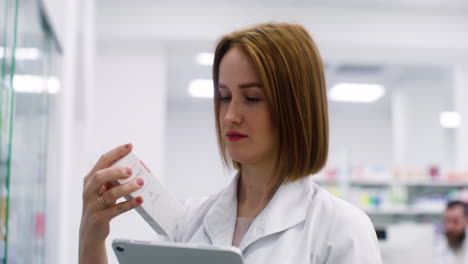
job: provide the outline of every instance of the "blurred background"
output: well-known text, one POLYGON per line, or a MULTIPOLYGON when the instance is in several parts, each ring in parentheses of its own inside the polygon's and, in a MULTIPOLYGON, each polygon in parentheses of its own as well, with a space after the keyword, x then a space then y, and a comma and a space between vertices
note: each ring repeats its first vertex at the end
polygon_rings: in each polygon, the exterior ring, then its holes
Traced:
MULTIPOLYGON (((5 263, 77 263, 78 243, 83 178, 102 154, 118 145, 131 142, 138 154, 181 202, 189 198, 211 195, 230 182, 232 172, 223 168, 217 151, 212 100, 211 65, 216 40, 224 34, 249 25, 270 21, 299 23, 305 26, 317 43, 324 59, 329 97, 331 141, 328 165, 313 179, 332 193, 360 207, 369 215, 378 233, 384 263, 433 263, 436 244, 444 240, 443 215, 447 201, 458 200, 468 202, 468 3, 463 0, 237 0, 161 1, 141 0, 0 0, 0 234, 0 259, 5 263)), ((154 240, 156 235, 135 211, 113 220, 108 244, 115 238, 154 240)), ((109 246, 109 263, 117 263, 109 246)))

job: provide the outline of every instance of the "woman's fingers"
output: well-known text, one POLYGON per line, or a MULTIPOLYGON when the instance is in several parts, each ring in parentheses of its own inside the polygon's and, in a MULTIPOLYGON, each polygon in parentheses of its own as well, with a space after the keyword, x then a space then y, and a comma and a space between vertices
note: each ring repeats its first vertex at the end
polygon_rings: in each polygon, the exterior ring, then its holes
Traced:
POLYGON ((114 162, 126 155, 131 151, 133 146, 130 142, 129 144, 123 145, 116 148, 102 155, 101 157, 90 172, 85 178, 85 183, 93 175, 100 170, 110 167, 114 162))
POLYGON ((139 186, 136 180, 121 185, 116 181, 119 179, 126 179, 130 177, 132 173, 131 169, 124 167, 109 167, 115 162, 129 153, 132 149, 131 143, 115 148, 115 149, 103 155, 84 179, 83 198, 83 207, 82 218, 80 228, 80 239, 82 234, 88 234, 95 240, 101 238, 103 242, 109 233, 109 221, 117 215, 132 209, 136 207, 142 203, 142 198, 140 197, 122 203, 116 204, 117 199, 130 193, 138 189, 139 186))
POLYGON ((107 191, 102 194, 102 198, 106 204, 110 204, 114 203, 120 198, 130 194, 135 191, 141 188, 144 184, 144 183, 143 179, 139 178, 137 179, 118 186, 114 187, 107 191))
POLYGON ((112 185, 113 182, 119 179, 126 179, 132 175, 132 170, 126 167, 118 166, 119 167, 114 167, 103 169, 98 171, 93 175, 91 177, 88 181, 85 187, 85 192, 88 194, 97 194, 97 195, 101 194, 104 189, 109 189, 112 185), (105 186, 105 188, 102 187, 105 186))
POLYGON ((116 204, 116 205, 105 210, 108 218, 111 219, 123 213, 135 208, 139 206, 143 203, 143 198, 140 196, 137 197, 127 201, 116 204))

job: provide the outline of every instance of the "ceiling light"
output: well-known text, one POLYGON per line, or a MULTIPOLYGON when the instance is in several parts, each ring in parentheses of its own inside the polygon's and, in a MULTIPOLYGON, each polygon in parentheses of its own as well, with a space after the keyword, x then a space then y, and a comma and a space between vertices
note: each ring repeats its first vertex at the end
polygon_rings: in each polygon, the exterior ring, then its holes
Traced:
POLYGON ((13 85, 15 92, 22 93, 37 93, 37 94, 46 92, 52 94, 58 93, 60 89, 60 80, 56 77, 51 77, 45 78, 40 76, 34 75, 15 75, 13 81, 13 85))
POLYGON ((213 98, 214 89, 213 86, 213 81, 209 79, 195 79, 190 82, 189 85, 188 91, 191 96, 197 98, 213 98))
POLYGON ((213 64, 214 58, 214 54, 212 53, 208 53, 204 52, 206 53, 199 53, 196 57, 196 61, 199 65, 206 66, 212 66, 213 64))
POLYGON ((329 93, 330 98, 334 101, 349 102, 353 102, 368 103, 373 102, 381 98, 385 93, 384 85, 376 84, 352 83, 339 83, 332 87, 329 93))
MULTIPOLYGON (((15 59, 18 60, 38 60, 40 57, 40 50, 36 48, 17 48, 15 52, 15 59)), ((5 49, 2 47, 0 47, 0 59, 4 57, 4 55, 5 49)))
POLYGON ((461 124, 461 115, 457 112, 453 112, 445 111, 440 114, 440 125, 444 128, 456 128, 460 126, 461 124))

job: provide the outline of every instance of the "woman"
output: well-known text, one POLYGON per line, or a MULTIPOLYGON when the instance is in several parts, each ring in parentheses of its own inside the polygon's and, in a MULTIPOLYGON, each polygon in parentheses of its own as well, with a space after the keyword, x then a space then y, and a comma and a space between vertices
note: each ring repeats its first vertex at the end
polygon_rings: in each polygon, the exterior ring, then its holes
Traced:
MULTIPOLYGON (((379 248, 374 229, 368 217, 358 209, 346 202, 332 196, 311 181, 309 176, 321 170, 326 162, 328 151, 328 116, 324 69, 318 49, 309 34, 300 25, 271 23, 263 24, 237 31, 223 37, 217 45, 213 69, 215 114, 219 149, 225 164, 233 167, 239 172, 230 185, 217 194, 206 199, 188 204, 186 216, 176 229, 172 241, 237 246, 242 250, 245 263, 265 263, 368 264, 381 263, 379 248)), ((104 241, 109 232, 109 221, 116 216, 138 206, 143 202, 141 197, 117 204, 117 199, 139 188, 142 184, 141 179, 114 187, 109 182, 130 176, 131 171, 125 168, 108 168, 112 163, 132 150, 130 145, 124 145, 104 155, 85 179, 83 195, 84 206, 80 232, 80 263, 107 263, 104 241), (104 209, 101 203, 108 204, 104 209)))

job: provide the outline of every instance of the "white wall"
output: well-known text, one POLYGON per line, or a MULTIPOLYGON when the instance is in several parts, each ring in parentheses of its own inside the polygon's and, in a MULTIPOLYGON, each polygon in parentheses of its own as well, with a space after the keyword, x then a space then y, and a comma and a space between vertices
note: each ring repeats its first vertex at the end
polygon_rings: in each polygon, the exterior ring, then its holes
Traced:
POLYGON ((90 147, 97 158, 104 151, 121 143, 132 142, 135 146, 135 152, 158 174, 162 174, 164 170, 164 128, 166 116, 166 64, 164 50, 158 46, 144 47, 140 46, 112 45, 114 46, 99 46, 96 64, 96 80, 93 98, 92 135, 90 147))
MULTIPOLYGON (((342 155, 346 155, 349 165, 360 166, 382 166, 386 168, 391 168, 392 164, 392 124, 391 120, 390 109, 386 111, 378 111, 374 110, 375 106, 363 104, 335 103, 330 104, 330 144, 328 164, 335 167, 341 165, 342 160, 342 155), (340 104, 336 110, 335 104, 340 104)), ((372 104, 381 104, 378 101, 372 104)))
MULTIPOLYGON (((91 131, 87 144, 93 163, 98 159, 100 155, 121 144, 131 142, 134 146, 134 150, 139 156, 152 170, 158 176, 165 175, 165 157, 164 153, 165 145, 166 101, 166 64, 165 55, 162 48, 155 46, 140 46, 136 44, 128 46, 123 43, 121 45, 103 46, 98 47, 96 62, 96 76, 95 91, 93 95, 93 115, 90 127, 91 131)), ((107 240, 108 244, 108 254, 110 263, 117 263, 110 244, 114 238, 122 238, 150 240, 155 238, 154 232, 134 210, 115 219, 111 223, 111 233, 107 240)), ((93 164, 89 163, 86 169, 90 169, 93 164)))
POLYGON ((74 130, 80 125, 75 118, 75 94, 77 88, 76 67, 79 42, 77 38, 79 25, 79 2, 75 0, 69 0, 59 3, 54 0, 54 14, 61 14, 51 23, 55 27, 58 23, 64 28, 62 38, 63 54, 57 58, 56 69, 61 81, 61 92, 51 100, 51 121, 49 141, 49 157, 47 187, 46 224, 46 263, 68 263, 77 259, 77 239, 79 218, 74 210, 81 210, 81 206, 77 202, 75 194, 80 192, 72 186, 80 186, 82 181, 76 172, 75 165, 80 162, 76 160, 77 155, 74 143, 76 142, 74 130))
POLYGON ((169 107, 166 132, 167 136, 166 155, 167 160, 165 180, 168 187, 179 200, 183 201, 189 198, 200 197, 206 196, 217 192, 231 180, 229 171, 224 169, 222 165, 220 156, 218 151, 215 130, 215 123, 213 109, 213 102, 209 99, 201 99, 199 104, 190 104, 170 103, 169 107))
POLYGON ((442 72, 423 72, 413 71, 409 73, 405 79, 401 80, 395 90, 392 103, 392 119, 393 123, 394 157, 395 166, 399 168, 426 169, 432 165, 439 166, 445 169, 452 167, 448 155, 454 152, 454 148, 450 149, 450 135, 447 130, 442 128, 439 121, 441 111, 449 111, 453 105, 452 98, 453 94, 452 81, 442 72))
POLYGON ((459 64, 455 65, 454 78, 454 82, 455 92, 454 96, 455 102, 455 106, 454 110, 459 112, 461 114, 462 120, 461 126, 455 131, 456 138, 455 142, 456 160, 456 169, 461 170, 468 171, 468 105, 467 101, 468 95, 468 65, 466 62, 463 64, 459 64))

